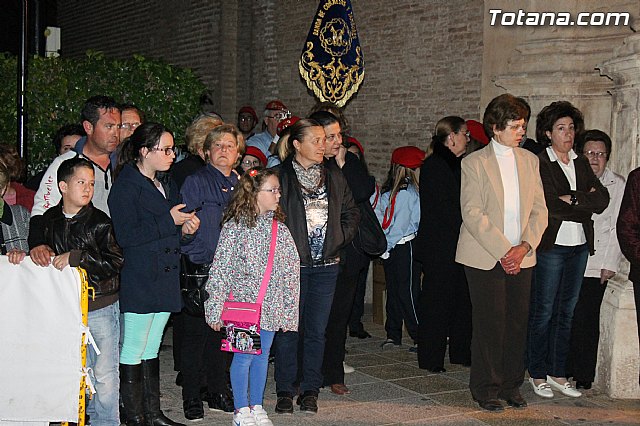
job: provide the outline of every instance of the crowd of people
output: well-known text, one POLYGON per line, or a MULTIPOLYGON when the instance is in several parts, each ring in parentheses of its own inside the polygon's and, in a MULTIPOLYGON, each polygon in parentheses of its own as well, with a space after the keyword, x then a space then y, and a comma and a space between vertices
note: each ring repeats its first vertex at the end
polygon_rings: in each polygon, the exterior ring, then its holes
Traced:
POLYGON ((582 113, 566 100, 551 103, 538 112, 534 140, 526 138, 531 109, 525 100, 504 93, 486 106, 482 123, 456 116, 442 117, 424 147, 402 146, 392 150, 387 179, 379 186, 367 168, 364 145, 354 138, 344 111, 329 103, 316 104, 306 118, 294 117, 282 102, 274 99, 264 108, 261 131, 253 133, 260 120, 251 105, 240 108, 235 126, 211 111, 197 116, 187 128, 184 154, 179 158, 171 129, 147 120, 140 108, 99 95, 86 100, 78 123, 63 126, 52 139, 57 156, 46 170, 26 180, 22 162, 13 148, 0 144, 0 247, 11 263, 22 263, 28 255, 39 267, 84 267, 96 296, 89 301, 88 323, 101 355, 89 347, 87 361, 96 393, 86 408, 92 425, 178 425, 160 410, 159 353, 165 327, 171 319, 176 384, 182 387, 184 417, 194 422, 204 418, 204 406, 233 414, 234 426, 273 425, 262 403, 269 361, 275 362, 276 413, 317 412, 320 388, 342 395, 350 393, 343 377, 354 369, 345 363, 346 334, 363 339, 372 337, 361 324, 370 260, 381 257, 386 280, 386 337, 380 349, 400 348, 405 328, 421 369, 443 374, 447 349, 450 363, 470 367, 470 393, 481 408, 494 412, 528 406, 519 389, 527 376, 536 396, 552 399, 555 391, 576 398, 594 382, 599 332, 599 312, 607 282, 616 275, 623 253, 629 260, 637 305, 640 297, 640 170, 630 173, 629 182, 606 167, 614 142, 598 129, 586 130, 582 113), (220 349, 225 337, 222 308, 227 300, 254 302, 260 293, 265 298, 260 316, 260 354, 232 353, 220 349))

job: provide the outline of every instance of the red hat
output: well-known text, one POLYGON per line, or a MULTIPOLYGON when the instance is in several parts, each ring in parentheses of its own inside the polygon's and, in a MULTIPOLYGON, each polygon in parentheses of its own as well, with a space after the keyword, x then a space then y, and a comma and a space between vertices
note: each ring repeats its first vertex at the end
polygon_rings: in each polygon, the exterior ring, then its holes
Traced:
POLYGON ((486 145, 489 143, 489 139, 486 134, 484 130, 483 124, 477 121, 473 120, 467 120, 466 123, 468 129, 470 133, 470 137, 480 142, 484 145, 486 145))
POLYGON ((272 100, 266 105, 265 110, 271 110, 288 111, 288 108, 279 100, 272 100))
POLYGON ((247 146, 244 155, 250 155, 255 157, 261 162, 263 167, 267 165, 267 158, 265 154, 258 148, 254 146, 247 146))
POLYGON ((361 153, 362 154, 364 154, 364 149, 362 145, 356 138, 350 136, 348 137, 347 138, 347 142, 353 144, 357 146, 361 153))
POLYGON ((256 112, 253 107, 247 105, 240 108, 238 115, 242 114, 243 113, 247 113, 251 114, 255 122, 258 122, 258 117, 256 112))
POLYGON ((301 119, 299 118, 301 117, 293 116, 291 117, 283 120, 278 123, 276 132, 279 137, 285 129, 291 126, 301 119))
POLYGON ((426 153, 420 149, 414 146, 402 146, 404 147, 397 148, 392 152, 391 162, 408 168, 415 169, 421 166, 424 160, 426 153))

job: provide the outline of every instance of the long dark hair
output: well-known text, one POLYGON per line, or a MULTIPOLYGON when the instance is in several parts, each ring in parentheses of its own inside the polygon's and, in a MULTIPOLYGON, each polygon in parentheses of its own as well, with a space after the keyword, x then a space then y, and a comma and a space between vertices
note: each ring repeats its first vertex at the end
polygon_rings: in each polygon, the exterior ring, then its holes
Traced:
POLYGON ((162 134, 166 132, 173 136, 172 132, 160 123, 148 122, 140 125, 129 138, 125 139, 120 148, 115 174, 117 176, 125 164, 136 165, 141 159, 140 149, 144 148, 151 149, 158 146, 162 134))

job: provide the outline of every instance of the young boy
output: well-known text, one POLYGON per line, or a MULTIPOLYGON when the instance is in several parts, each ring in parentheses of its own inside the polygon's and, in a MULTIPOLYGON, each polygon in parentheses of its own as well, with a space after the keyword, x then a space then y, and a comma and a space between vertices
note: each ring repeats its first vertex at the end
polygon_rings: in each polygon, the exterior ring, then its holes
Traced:
POLYGON ((84 158, 76 157, 62 161, 57 172, 57 180, 62 199, 60 203, 43 213, 44 232, 42 241, 35 241, 32 234, 29 239, 30 246, 46 245, 54 256, 50 263, 60 271, 67 266, 81 267, 87 271, 89 284, 95 291, 95 298, 89 297, 88 326, 101 353, 99 357, 90 345, 87 354, 87 367, 93 370, 92 381, 97 392, 89 403, 87 411, 93 425, 119 425, 118 403, 119 391, 119 338, 120 334, 118 294, 119 286, 119 272, 123 263, 122 252, 115 239, 110 218, 102 211, 94 207, 91 202, 94 191, 95 178, 92 164, 84 158))

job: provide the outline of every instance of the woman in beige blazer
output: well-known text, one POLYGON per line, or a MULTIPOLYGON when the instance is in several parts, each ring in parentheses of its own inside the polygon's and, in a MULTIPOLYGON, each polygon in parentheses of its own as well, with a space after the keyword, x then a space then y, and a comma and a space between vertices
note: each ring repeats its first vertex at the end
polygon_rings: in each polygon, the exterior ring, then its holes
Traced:
POLYGON ((514 408, 524 408, 527 404, 520 394, 519 389, 524 377, 524 361, 532 267, 536 264, 535 250, 547 225, 547 210, 536 156, 518 146, 526 134, 527 109, 522 102, 508 93, 491 100, 485 111, 483 125, 491 141, 486 147, 471 154, 462 161, 461 196, 462 223, 455 261, 464 264, 472 303, 473 334, 471 351, 472 355, 470 389, 473 397, 482 408, 491 411, 503 411, 501 399, 514 408))

